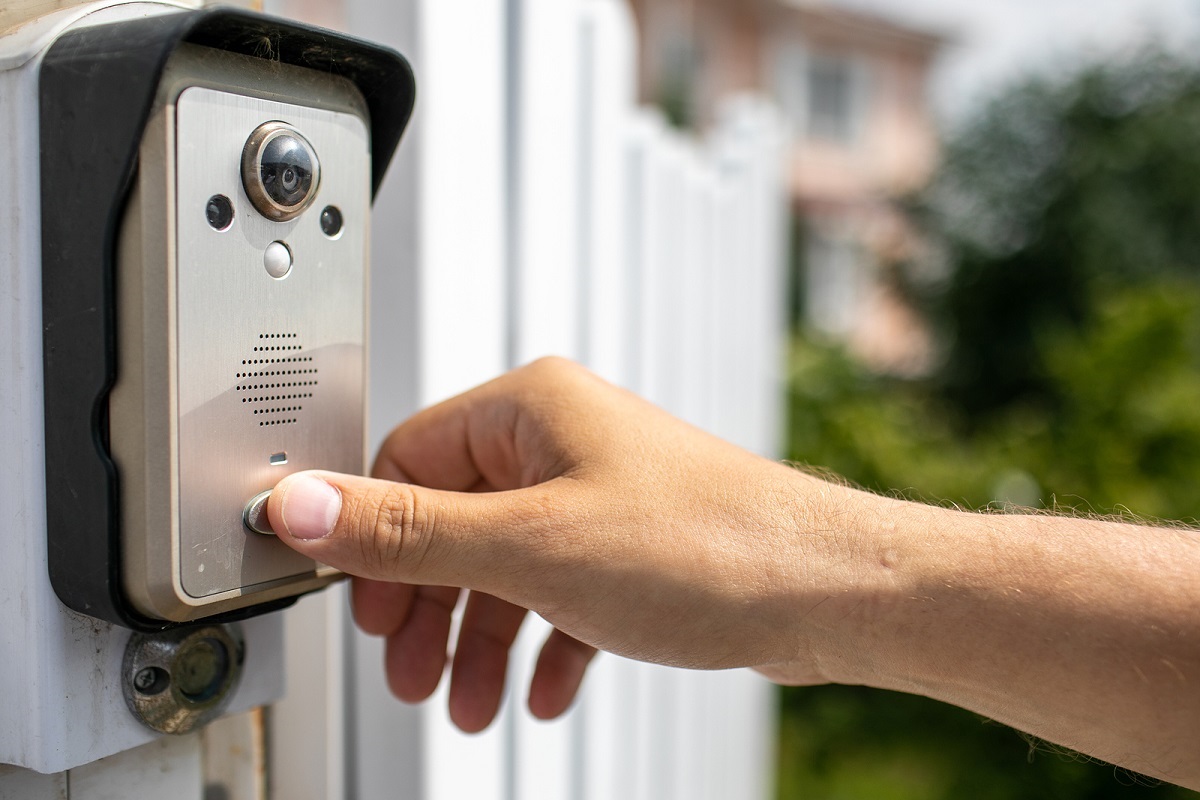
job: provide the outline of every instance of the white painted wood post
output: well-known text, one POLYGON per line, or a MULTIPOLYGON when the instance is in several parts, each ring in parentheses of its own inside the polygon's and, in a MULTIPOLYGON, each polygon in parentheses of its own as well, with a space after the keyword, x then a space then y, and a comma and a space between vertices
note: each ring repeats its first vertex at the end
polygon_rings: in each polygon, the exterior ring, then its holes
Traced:
MULTIPOLYGON (((0 649, 5 665, 0 677, 0 763, 0 797, 98 798, 120 796, 136 800, 167 796, 185 799, 202 795, 200 737, 162 738, 132 717, 122 695, 122 659, 130 631, 67 610, 56 598, 48 580, 43 436, 40 201, 39 192, 38 68, 46 47, 67 28, 173 12, 186 5, 82 3, 30 22, 0 38, 0 202, 9 210, 0 229, 0 450, 0 516, 6 531, 0 538, 0 649)), ((248 652, 241 683, 230 704, 231 714, 271 703, 283 693, 280 618, 269 615, 243 623, 248 652)))
MULTIPOLYGON (((585 0, 581 7, 581 39, 579 53, 581 119, 579 137, 580 156, 578 232, 580 282, 581 362, 617 385, 631 386, 635 376, 631 349, 636 343, 634 276, 627 259, 627 145, 625 133, 636 102, 635 30, 630 12, 619 0, 585 0)), ((585 800, 631 797, 631 766, 635 754, 630 747, 638 665, 600 653, 590 667, 574 719, 571 796, 585 800)))
MULTIPOLYGON (((578 359, 582 356, 583 329, 579 315, 581 286, 579 229, 580 128, 583 122, 582 84, 579 57, 583 36, 579 0, 508 0, 508 112, 508 157, 510 366, 518 366, 546 354, 578 359)), ((570 716, 553 722, 536 721, 525 709, 525 699, 536 657, 551 627, 532 614, 522 627, 513 650, 508 688, 513 757, 511 800, 550 800, 571 795, 576 728, 570 716)))
MULTIPOLYGON (((347 20, 354 33, 395 43, 412 59, 418 78, 418 101, 414 120, 391 178, 377 204, 372 245, 376 277, 372 310, 372 439, 377 446, 391 427, 413 411, 495 376, 505 369, 508 332, 506 271, 505 70, 507 50, 503 1, 403 0, 399 2, 348 3, 347 20)), ((510 779, 509 744, 503 719, 482 735, 466 736, 451 725, 446 710, 446 686, 418 709, 404 707, 387 692, 382 676, 382 647, 354 632, 354 685, 350 745, 353 762, 350 784, 360 798, 419 797, 423 800, 506 797, 510 779)))

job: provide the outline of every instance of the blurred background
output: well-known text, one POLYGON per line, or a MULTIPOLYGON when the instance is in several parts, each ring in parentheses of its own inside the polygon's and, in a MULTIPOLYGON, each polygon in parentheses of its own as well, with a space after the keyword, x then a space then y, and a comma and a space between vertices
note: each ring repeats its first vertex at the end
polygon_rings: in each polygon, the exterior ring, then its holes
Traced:
MULTIPOLYGON (((416 113, 372 211, 370 438, 373 447, 406 415, 546 353, 570 357, 681 417, 751 451, 830 469, 869 489, 970 508, 1039 509, 1196 522, 1200 508, 1200 62, 1200 5, 1194 0, 233 0, 244 5, 394 45, 413 62, 420 89, 416 113)), ((307 597, 269 624, 283 629, 288 692, 278 703, 212 725, 204 745, 185 742, 187 788, 218 774, 205 797, 455 800, 719 800, 776 797, 810 800, 1200 798, 1022 736, 1001 724, 922 698, 844 686, 778 690, 750 671, 687 672, 601 655, 590 669, 582 697, 562 720, 538 722, 526 712, 523 692, 549 624, 531 615, 515 644, 503 710, 488 731, 468 737, 449 723, 444 685, 429 703, 399 704, 383 680, 383 643, 354 629, 343 583, 307 597), (227 794, 222 755, 239 749, 247 791, 227 794)), ((97 774, 115 780, 112 796, 150 796, 129 773, 167 775, 157 743, 47 779, 94 797, 97 774)), ((0 25, 31 10, 89 5, 83 0, 0 0, 0 25)), ((79 675, 103 675, 100 653, 75 641, 68 652, 79 675)), ((5 790, 33 773, 0 773, 5 790)))
MULTIPOLYGON (((870 489, 974 508, 1031 508, 1193 521, 1200 513, 1200 232, 1200 6, 1185 0, 1100 1, 792 0, 632 0, 640 41, 638 92, 678 128, 702 132, 713 124, 720 99, 739 92, 762 92, 776 103, 788 125, 787 189, 791 222, 788 305, 790 314, 788 457, 830 469, 870 489)), ((1197 797, 1023 737, 1007 727, 925 699, 851 687, 788 689, 782 692, 777 785, 779 798, 1056 798, 1197 797)))

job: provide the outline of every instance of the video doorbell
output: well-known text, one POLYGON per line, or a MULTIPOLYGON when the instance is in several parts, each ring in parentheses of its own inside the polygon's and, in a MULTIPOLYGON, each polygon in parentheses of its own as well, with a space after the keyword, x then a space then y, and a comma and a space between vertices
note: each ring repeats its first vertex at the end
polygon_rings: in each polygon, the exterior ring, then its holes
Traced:
POLYGON ((367 357, 368 243, 371 201, 414 105, 414 82, 406 61, 393 50, 237 9, 174 13, 69 32, 47 52, 40 76, 48 528, 51 579, 62 602, 78 611, 141 630, 158 630, 198 620, 226 621, 278 607, 337 578, 336 571, 298 555, 275 538, 264 513, 269 490, 289 472, 313 468, 363 472, 367 357))

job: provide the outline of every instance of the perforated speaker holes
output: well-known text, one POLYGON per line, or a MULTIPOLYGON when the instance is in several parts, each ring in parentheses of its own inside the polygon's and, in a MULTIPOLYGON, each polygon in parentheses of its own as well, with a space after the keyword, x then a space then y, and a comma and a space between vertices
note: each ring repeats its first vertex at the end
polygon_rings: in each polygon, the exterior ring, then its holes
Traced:
POLYGON ((312 356, 304 355, 297 333, 259 333, 258 344, 251 348, 250 357, 241 361, 240 369, 235 376, 238 381, 237 390, 252 419, 261 427, 295 424, 304 407, 304 402, 314 397, 318 371, 312 356))

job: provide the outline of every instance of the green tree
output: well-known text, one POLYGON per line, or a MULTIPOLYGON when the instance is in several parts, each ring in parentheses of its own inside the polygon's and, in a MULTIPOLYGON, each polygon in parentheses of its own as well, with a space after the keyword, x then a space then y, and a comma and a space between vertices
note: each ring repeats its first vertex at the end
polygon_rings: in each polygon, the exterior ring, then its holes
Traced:
POLYGON ((1148 53, 1128 61, 1091 67, 1070 80, 1033 79, 1002 94, 948 144, 940 174, 918 203, 927 225, 943 244, 953 269, 947 285, 929 304, 948 344, 946 364, 939 375, 946 397, 965 411, 971 424, 1014 403, 1056 403, 1037 341, 1047 330, 1076 329, 1089 319, 1102 296, 1171 276, 1193 281, 1200 279, 1200 149, 1195 145, 1200 118, 1200 67, 1158 53, 1148 53))

